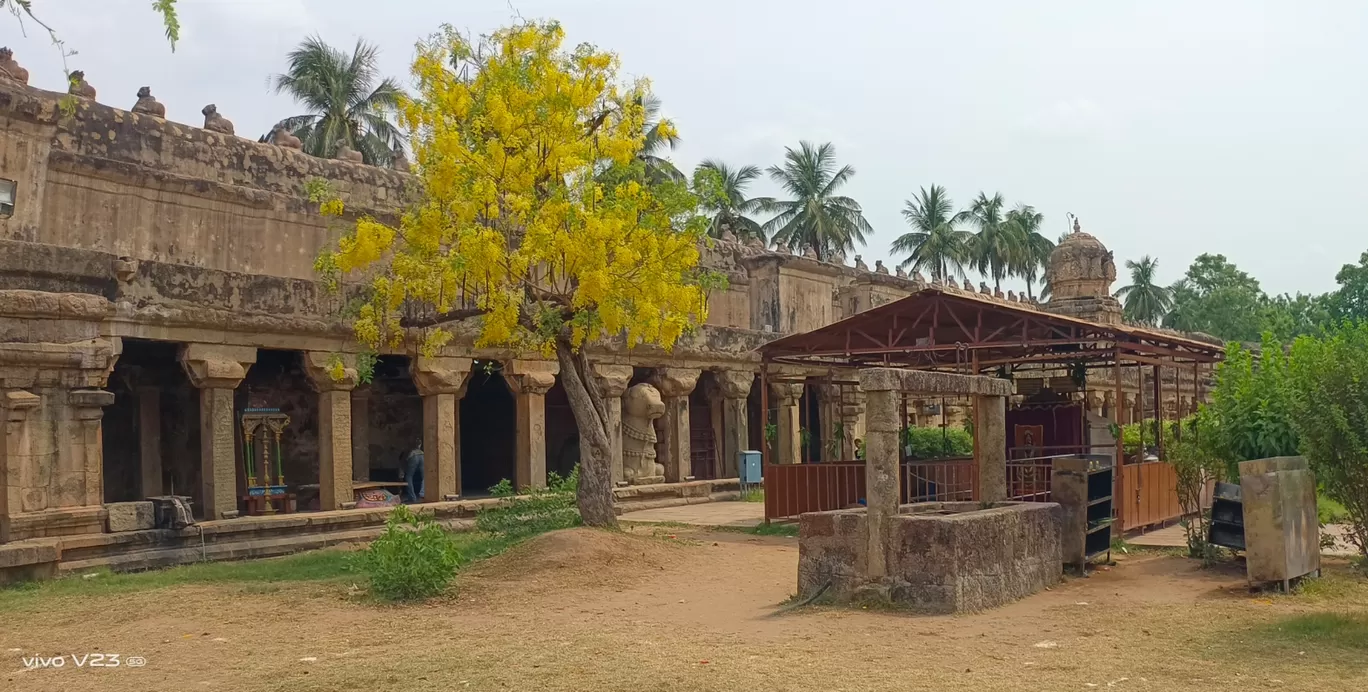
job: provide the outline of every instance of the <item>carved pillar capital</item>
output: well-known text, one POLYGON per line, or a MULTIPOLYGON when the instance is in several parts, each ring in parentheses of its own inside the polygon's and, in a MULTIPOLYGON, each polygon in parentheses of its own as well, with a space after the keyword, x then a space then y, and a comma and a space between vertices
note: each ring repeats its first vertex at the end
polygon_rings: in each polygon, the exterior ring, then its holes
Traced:
POLYGON ((795 383, 778 382, 770 384, 772 393, 782 402, 787 405, 794 405, 796 401, 802 397, 804 388, 803 383, 795 383))
POLYGON ((662 396, 668 398, 687 396, 695 389, 701 371, 697 369, 673 368, 657 368, 650 380, 662 396))
POLYGON ((235 389, 245 377, 249 368, 256 362, 257 356, 256 348, 192 343, 182 348, 179 358, 181 364, 193 386, 199 389, 235 389))
POLYGON ((355 356, 351 354, 337 354, 310 351, 302 353, 302 365, 311 385, 317 392, 338 391, 349 391, 354 389, 358 381, 358 376, 355 364, 355 356))
POLYGON ((78 389, 69 391, 68 401, 75 410, 77 419, 84 420, 91 420, 100 418, 103 414, 103 408, 113 404, 115 397, 113 393, 102 389, 78 389))
POLYGON ((427 357, 419 356, 410 362, 410 373, 420 395, 425 396, 440 394, 453 394, 459 397, 464 395, 472 362, 470 358, 448 357, 427 357))
POLYGON ((622 365, 596 364, 592 366, 594 377, 601 394, 606 397, 618 397, 625 393, 633 374, 632 366, 622 365))
POLYGON ((26 419, 29 411, 41 405, 41 397, 23 390, 13 390, 4 393, 3 397, 0 401, 0 406, 4 413, 4 420, 10 422, 21 422, 26 419))
POLYGON ((714 371, 714 380, 722 397, 726 399, 745 399, 749 394, 755 378, 755 374, 749 371, 727 370, 714 371))
POLYGON ((506 379, 515 394, 545 395, 554 386, 556 376, 559 371, 559 364, 553 361, 511 360, 505 368, 506 379))

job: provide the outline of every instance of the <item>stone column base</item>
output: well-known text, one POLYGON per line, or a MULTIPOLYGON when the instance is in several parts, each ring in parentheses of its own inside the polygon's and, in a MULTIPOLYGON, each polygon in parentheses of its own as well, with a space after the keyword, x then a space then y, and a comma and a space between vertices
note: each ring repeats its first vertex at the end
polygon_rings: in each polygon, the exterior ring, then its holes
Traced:
POLYGON ((665 476, 640 476, 633 479, 628 482, 629 485, 647 485, 660 484, 665 482, 665 476))

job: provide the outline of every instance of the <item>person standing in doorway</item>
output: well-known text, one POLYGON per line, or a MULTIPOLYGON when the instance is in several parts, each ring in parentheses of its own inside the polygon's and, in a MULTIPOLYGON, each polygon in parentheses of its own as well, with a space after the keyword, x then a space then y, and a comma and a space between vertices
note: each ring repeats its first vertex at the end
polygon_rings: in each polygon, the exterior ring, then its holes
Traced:
POLYGON ((420 440, 412 450, 407 453, 404 458, 404 476, 406 483, 403 500, 406 503, 417 503, 424 495, 424 455, 420 440))

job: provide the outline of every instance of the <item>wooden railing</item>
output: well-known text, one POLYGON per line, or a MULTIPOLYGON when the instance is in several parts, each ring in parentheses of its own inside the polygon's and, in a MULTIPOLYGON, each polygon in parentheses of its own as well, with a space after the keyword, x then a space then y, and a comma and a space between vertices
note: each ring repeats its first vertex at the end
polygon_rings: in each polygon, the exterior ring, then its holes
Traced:
POLYGON ((1053 457, 1037 457, 1037 458, 1009 460, 1006 466, 1007 495, 1009 500, 1025 502, 1051 502, 1052 471, 1053 457))
MULTIPOLYGON (((794 464, 767 464, 764 469, 765 516, 767 520, 792 519, 805 512, 826 511, 858 506, 866 497, 866 470, 864 460, 794 464)), ((939 460, 920 460, 903 463, 900 469, 900 503, 935 501, 973 501, 976 497, 976 467, 971 457, 939 460)))

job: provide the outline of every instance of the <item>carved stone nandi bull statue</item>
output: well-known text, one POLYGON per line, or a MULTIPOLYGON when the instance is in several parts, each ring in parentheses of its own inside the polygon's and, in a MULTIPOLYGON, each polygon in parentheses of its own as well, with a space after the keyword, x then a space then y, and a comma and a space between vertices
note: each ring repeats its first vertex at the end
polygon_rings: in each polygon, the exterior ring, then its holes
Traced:
POLYGON ((642 383, 629 387, 623 396, 622 410, 623 478, 630 484, 643 484, 664 482, 664 467, 656 462, 656 437, 654 421, 664 415, 665 409, 661 396, 656 388, 650 384, 642 383))

